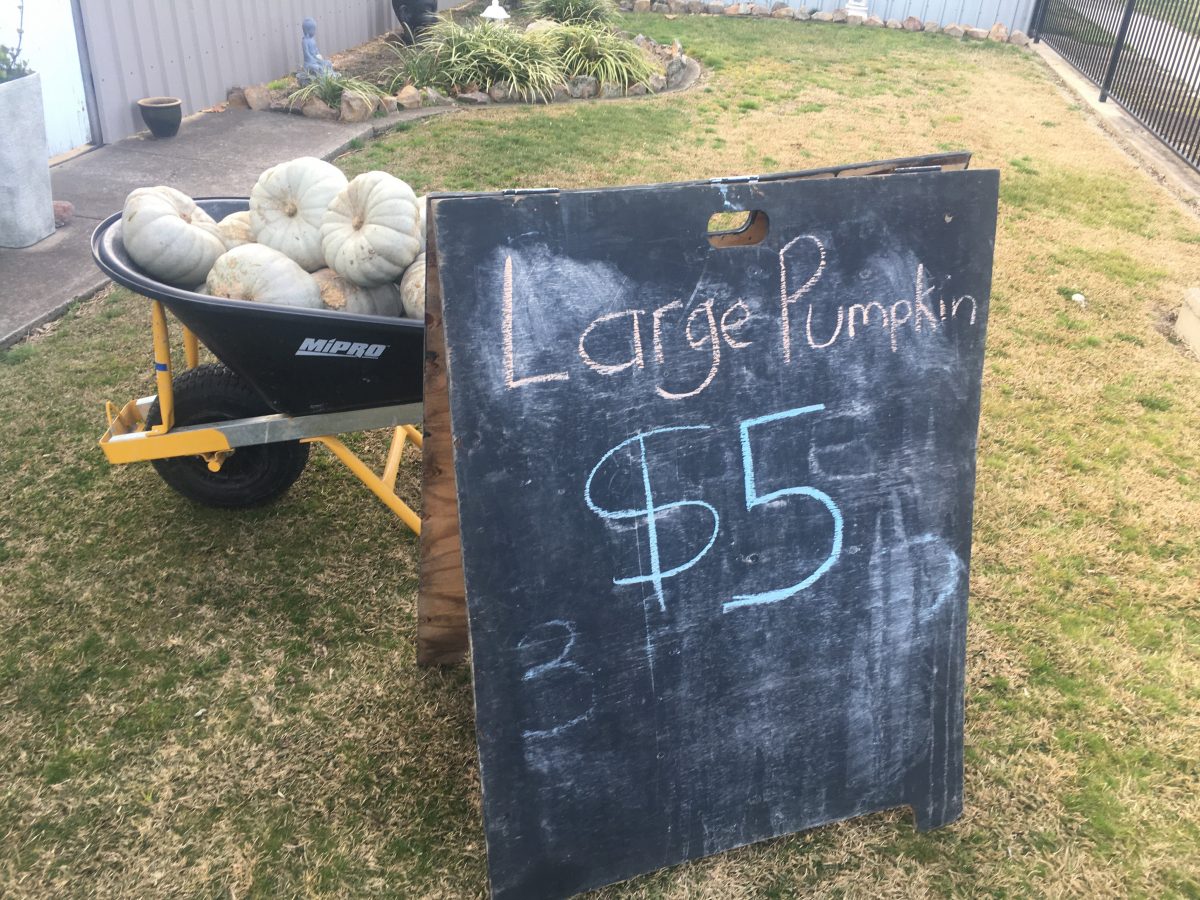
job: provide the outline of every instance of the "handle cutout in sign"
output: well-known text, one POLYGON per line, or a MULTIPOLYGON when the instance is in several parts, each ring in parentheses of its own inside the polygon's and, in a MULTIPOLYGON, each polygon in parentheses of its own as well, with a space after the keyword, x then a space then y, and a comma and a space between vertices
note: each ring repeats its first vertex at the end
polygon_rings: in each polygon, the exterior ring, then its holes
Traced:
POLYGON ((767 236, 769 228, 769 218, 763 210, 751 210, 749 211, 721 211, 713 214, 708 220, 707 233, 709 244, 717 249, 751 246, 761 243, 767 236))

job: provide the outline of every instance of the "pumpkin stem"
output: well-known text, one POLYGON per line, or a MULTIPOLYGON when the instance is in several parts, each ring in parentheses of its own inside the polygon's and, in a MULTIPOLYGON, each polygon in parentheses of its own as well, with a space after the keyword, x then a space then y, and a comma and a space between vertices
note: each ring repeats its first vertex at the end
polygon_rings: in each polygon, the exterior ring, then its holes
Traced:
POLYGON ((284 207, 285 216, 294 217, 298 212, 298 208, 294 202, 290 201, 284 207))
POLYGON ((362 215, 358 215, 354 217, 352 223, 352 227, 356 230, 360 230, 365 223, 364 217, 362 215))

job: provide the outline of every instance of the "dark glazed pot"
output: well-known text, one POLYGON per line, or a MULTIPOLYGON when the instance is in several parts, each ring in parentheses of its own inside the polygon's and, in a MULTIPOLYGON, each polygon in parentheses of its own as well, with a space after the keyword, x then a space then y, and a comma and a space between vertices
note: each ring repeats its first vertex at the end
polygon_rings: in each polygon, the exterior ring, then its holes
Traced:
POLYGON ((138 106, 145 124, 156 138, 169 138, 175 136, 179 129, 182 117, 181 110, 181 99, 171 97, 152 97, 138 100, 138 106))

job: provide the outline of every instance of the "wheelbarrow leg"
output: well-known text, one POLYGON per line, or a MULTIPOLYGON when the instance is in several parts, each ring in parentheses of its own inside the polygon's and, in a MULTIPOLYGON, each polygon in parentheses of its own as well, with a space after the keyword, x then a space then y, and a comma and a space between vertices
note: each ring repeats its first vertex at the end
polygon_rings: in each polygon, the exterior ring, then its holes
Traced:
MULTIPOLYGON (((319 442, 325 446, 369 489, 400 518, 403 523, 416 534, 420 535, 421 523, 419 516, 395 494, 394 488, 378 476, 368 467, 339 439, 333 436, 320 436, 303 439, 303 443, 319 442)), ((393 450, 399 441, 394 439, 393 450)))

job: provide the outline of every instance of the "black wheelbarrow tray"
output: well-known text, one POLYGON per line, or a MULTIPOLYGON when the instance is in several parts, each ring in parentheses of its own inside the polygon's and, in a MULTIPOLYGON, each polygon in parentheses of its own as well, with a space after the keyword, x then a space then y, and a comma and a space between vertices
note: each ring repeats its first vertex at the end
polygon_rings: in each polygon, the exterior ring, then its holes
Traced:
MULTIPOLYGON (((117 283, 151 300, 156 395, 132 400, 119 410, 108 403, 109 428, 99 443, 111 464, 150 460, 167 483, 189 499, 212 506, 241 507, 268 502, 283 493, 302 473, 312 441, 324 444, 413 531, 419 533, 420 519, 395 493, 395 482, 406 441, 421 447, 422 396, 424 323, 419 320, 355 314, 215 298, 158 282, 137 269, 123 247, 119 212, 99 224, 92 237, 92 253, 99 267, 117 283), (395 429, 383 474, 375 475, 336 435, 386 427, 395 429), (181 323, 186 368, 175 377, 171 359, 167 311, 181 323), (220 362, 200 364, 201 344, 220 362)), ((247 198, 209 198, 195 201, 216 220, 249 207, 247 198)))

